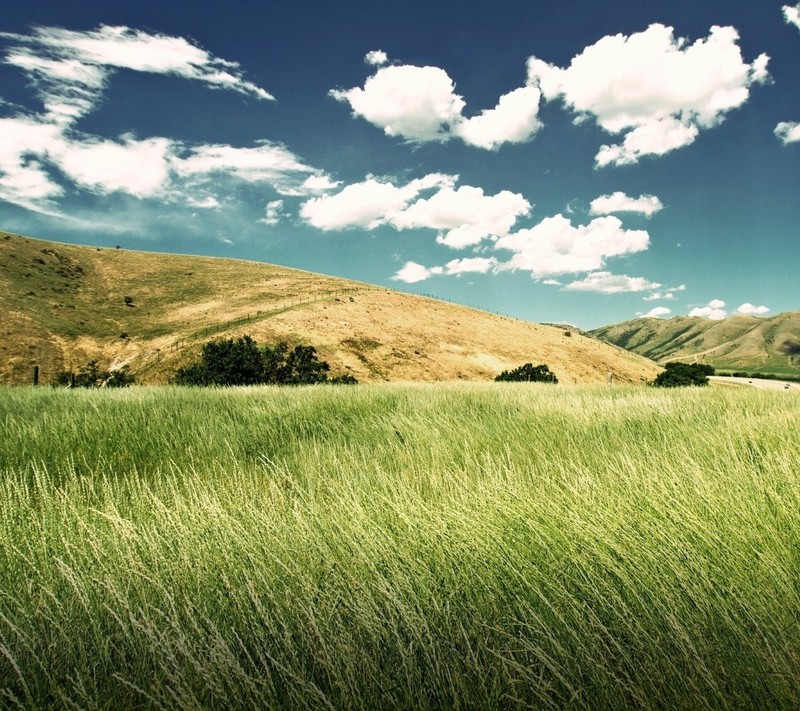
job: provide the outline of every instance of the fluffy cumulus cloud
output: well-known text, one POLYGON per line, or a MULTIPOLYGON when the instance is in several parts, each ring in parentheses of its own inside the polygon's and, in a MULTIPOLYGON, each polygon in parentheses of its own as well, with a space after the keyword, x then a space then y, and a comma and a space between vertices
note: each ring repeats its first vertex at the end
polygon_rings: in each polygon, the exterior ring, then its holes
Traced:
POLYGON ((453 248, 462 248, 478 244, 485 239, 506 235, 520 217, 529 213, 530 205, 520 194, 502 191, 494 195, 486 195, 481 188, 469 186, 455 187, 457 177, 439 174, 431 174, 401 185, 371 177, 360 183, 348 185, 339 192, 310 199, 301 206, 300 216, 310 224, 325 231, 351 228, 372 229, 385 225, 401 230, 429 229, 438 231, 438 241, 453 248))
POLYGON ((728 112, 743 105, 749 97, 750 86, 768 80, 768 55, 762 54, 749 64, 744 61, 738 43, 739 35, 733 27, 712 27, 708 36, 690 44, 684 38, 675 38, 673 28, 654 23, 644 31, 627 36, 621 34, 604 37, 578 54, 565 69, 532 57, 528 61, 529 84, 539 88, 546 100, 560 100, 577 115, 577 121, 593 119, 608 133, 622 136, 621 143, 602 146, 596 157, 597 167, 635 163, 643 156, 664 154, 693 142, 701 130, 715 126, 722 122, 728 112))
POLYGON ((496 248, 513 252, 511 259, 503 265, 504 269, 529 271, 534 278, 601 270, 607 258, 620 256, 646 250, 649 245, 649 236, 646 231, 624 229, 620 220, 613 216, 597 217, 587 225, 575 226, 562 215, 546 218, 532 228, 524 229, 502 237, 496 241, 496 248))
POLYGON ((527 86, 515 90, 500 97, 496 108, 483 111, 480 115, 457 122, 452 129, 454 133, 470 145, 486 149, 495 149, 506 143, 520 143, 528 141, 542 127, 538 117, 538 113, 541 94, 537 87, 527 86))
POLYGON ((354 116, 360 117, 380 128, 389 136, 399 137, 412 142, 445 141, 458 137, 471 145, 487 149, 495 149, 506 143, 517 143, 530 140, 541 126, 538 115, 541 94, 535 86, 525 86, 501 96, 495 108, 484 110, 481 114, 471 117, 464 116, 465 100, 455 92, 455 84, 445 70, 432 66, 394 65, 385 66, 388 59, 382 51, 368 53, 364 61, 380 67, 361 87, 331 90, 330 95, 339 101, 349 104, 354 116))
POLYGON ((452 248, 462 248, 478 244, 484 239, 507 234, 520 216, 525 215, 530 211, 530 205, 520 194, 502 191, 494 195, 485 195, 481 188, 463 185, 457 189, 447 185, 429 198, 419 199, 391 218, 390 223, 398 229, 426 228, 439 230, 438 241, 452 248))
POLYGON ((794 122, 780 122, 776 127, 774 133, 784 145, 800 141, 800 123, 794 122))
POLYGON ((409 260, 392 278, 397 281, 401 281, 405 283, 415 283, 426 280, 435 274, 443 274, 443 268, 436 268, 430 269, 421 264, 409 260))
POLYGON ((663 209, 663 205, 657 196, 649 195, 643 195, 637 198, 630 197, 620 190, 612 194, 600 196, 592 201, 590 205, 590 213, 596 215, 605 215, 623 212, 637 213, 649 217, 663 209))
POLYGON ((686 290, 686 286, 683 284, 679 286, 653 292, 642 298, 646 301, 667 300, 675 300, 675 294, 686 290))
POLYGON ((690 311, 689 316, 706 318, 712 320, 723 320, 727 315, 725 308, 726 305, 724 301, 718 299, 714 299, 704 306, 695 308, 690 311))
POLYGON ((770 310, 769 308, 763 305, 759 306, 749 303, 745 303, 738 307, 736 313, 740 314, 761 316, 767 314, 770 310))
POLYGON ((58 215, 58 201, 70 187, 101 195, 119 193, 142 199, 151 198, 183 203, 194 208, 220 208, 217 196, 196 197, 202 186, 214 181, 216 187, 224 179, 269 185, 281 194, 306 196, 320 194, 337 187, 329 177, 307 165, 284 146, 264 141, 251 148, 226 145, 189 145, 164 137, 139 138, 129 133, 116 138, 101 137, 78 131, 73 124, 95 108, 116 69, 174 76, 203 83, 210 88, 233 91, 259 99, 272 99, 270 93, 245 79, 237 63, 218 58, 185 39, 120 27, 101 26, 96 30, 81 32, 49 27, 36 28, 30 35, 0 33, 8 45, 1 61, 23 71, 44 108, 40 114, 28 113, 19 106, 17 117, 0 119, 0 199, 30 210, 58 215))
POLYGON ((565 290, 597 292, 607 294, 612 294, 628 292, 641 292, 659 288, 661 285, 641 277, 632 277, 625 275, 615 275, 607 271, 589 273, 584 279, 572 282, 565 287, 565 290))
POLYGON ((797 5, 793 6, 786 5, 781 8, 786 22, 793 25, 799 29, 800 29, 800 2, 797 5))
POLYGON ((667 315, 671 313, 671 309, 664 307, 655 307, 644 315, 644 317, 655 318, 660 318, 667 315))

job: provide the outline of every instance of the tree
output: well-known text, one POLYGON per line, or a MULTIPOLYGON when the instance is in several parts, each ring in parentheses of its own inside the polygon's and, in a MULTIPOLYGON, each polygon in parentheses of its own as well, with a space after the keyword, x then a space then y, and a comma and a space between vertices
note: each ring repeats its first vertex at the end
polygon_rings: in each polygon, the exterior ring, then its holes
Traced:
POLYGON ((530 362, 510 371, 504 371, 494 378, 496 382, 536 382, 559 383, 555 374, 551 372, 548 366, 544 364, 533 366, 530 362))
POLYGON ((237 339, 223 339, 206 343, 203 347, 200 360, 179 370, 173 380, 174 384, 199 386, 216 385, 225 386, 267 384, 288 385, 326 383, 357 383, 353 376, 345 376, 329 381, 327 374, 330 369, 329 363, 319 360, 315 347, 306 345, 297 345, 291 351, 284 341, 272 346, 259 347, 248 335, 237 339))
POLYGON ((223 386, 260 384, 264 382, 264 363, 261 352, 250 336, 245 336, 234 339, 223 339, 207 342, 202 349, 200 362, 181 369, 177 373, 174 382, 183 385, 218 385, 223 386))
POLYGON ((692 364, 677 362, 670 362, 665 365, 665 370, 660 373, 651 384, 657 387, 674 387, 697 386, 705 386, 709 383, 708 376, 714 375, 715 370, 712 366, 705 364, 692 364))
POLYGON ((292 350, 287 359, 286 366, 288 373, 287 384, 313 384, 327 381, 327 373, 330 368, 327 362, 319 361, 316 350, 313 346, 298 345, 292 350))

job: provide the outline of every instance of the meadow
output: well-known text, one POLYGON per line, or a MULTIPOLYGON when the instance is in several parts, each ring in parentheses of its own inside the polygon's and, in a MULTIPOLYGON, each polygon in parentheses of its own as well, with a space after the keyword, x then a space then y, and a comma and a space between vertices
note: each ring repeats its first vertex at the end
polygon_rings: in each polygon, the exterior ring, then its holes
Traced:
POLYGON ((138 387, 121 390, 0 389, 0 706, 27 709, 374 709, 800 709, 800 400, 795 395, 734 388, 661 389, 491 384, 217 389, 138 387))

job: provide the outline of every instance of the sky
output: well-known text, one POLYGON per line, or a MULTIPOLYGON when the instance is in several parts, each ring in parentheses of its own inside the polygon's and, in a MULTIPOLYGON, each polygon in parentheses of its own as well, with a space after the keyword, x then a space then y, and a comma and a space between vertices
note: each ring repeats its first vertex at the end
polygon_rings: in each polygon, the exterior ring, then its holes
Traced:
POLYGON ((537 322, 565 323, 586 329, 634 318, 692 315, 715 319, 739 313, 766 317, 800 307, 800 5, 768 0, 675 0, 453 2, 408 0, 402 3, 234 1, 224 5, 201 1, 36 0, 9 4, 0 16, 0 230, 63 242, 255 260, 372 283, 537 322))

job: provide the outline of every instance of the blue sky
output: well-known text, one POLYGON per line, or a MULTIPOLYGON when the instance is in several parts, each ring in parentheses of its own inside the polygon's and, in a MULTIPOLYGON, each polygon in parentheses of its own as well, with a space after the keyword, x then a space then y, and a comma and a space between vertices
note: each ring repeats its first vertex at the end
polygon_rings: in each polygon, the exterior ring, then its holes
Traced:
POLYGON ((0 229, 66 242, 253 259, 375 283, 541 322, 564 322, 588 328, 641 316, 771 314, 800 308, 800 5, 753 0, 578 2, 521 2, 289 3, 113 2, 44 0, 5 7, 0 23, 0 229))

